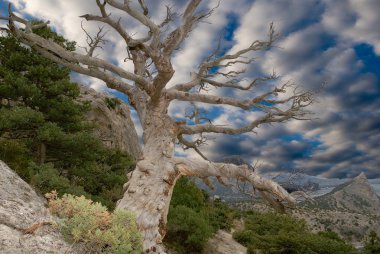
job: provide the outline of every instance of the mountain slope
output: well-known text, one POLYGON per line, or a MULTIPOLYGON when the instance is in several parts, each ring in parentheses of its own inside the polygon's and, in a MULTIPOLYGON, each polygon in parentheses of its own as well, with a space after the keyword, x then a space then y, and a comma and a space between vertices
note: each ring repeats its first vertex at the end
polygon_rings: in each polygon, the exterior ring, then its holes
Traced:
POLYGON ((349 181, 336 187, 329 193, 319 197, 316 197, 314 202, 305 204, 308 208, 319 208, 323 209, 343 211, 348 212, 352 212, 364 214, 376 214, 380 213, 380 199, 379 197, 369 183, 364 173, 361 173, 360 175, 349 181))

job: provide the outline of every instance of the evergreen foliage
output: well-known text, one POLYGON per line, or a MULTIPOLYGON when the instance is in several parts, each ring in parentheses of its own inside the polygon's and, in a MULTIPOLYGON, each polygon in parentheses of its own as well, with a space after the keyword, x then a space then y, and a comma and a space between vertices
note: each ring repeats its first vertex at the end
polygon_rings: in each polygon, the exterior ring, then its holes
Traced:
POLYGON ((234 233, 234 238, 239 242, 248 248, 248 254, 258 253, 257 252, 268 254, 324 254, 349 254, 360 253, 354 247, 341 240, 337 234, 331 231, 323 232, 316 234, 311 233, 307 228, 305 222, 294 218, 288 215, 277 214, 273 213, 261 213, 250 211, 245 217, 245 230, 234 233))
POLYGON ((380 238, 376 233, 375 231, 371 231, 367 237, 366 242, 365 240, 364 253, 367 254, 375 254, 380 253, 380 238))
MULTIPOLYGON (((61 199, 52 198, 49 203, 52 212, 62 219, 59 222, 62 232, 71 242, 83 242, 90 253, 141 253, 141 241, 133 215, 126 211, 118 210, 111 214, 101 204, 91 202, 87 198, 98 201, 112 209, 122 194, 122 185, 126 181, 125 170, 134 168, 133 160, 126 154, 120 151, 106 148, 91 132, 92 126, 85 122, 84 113, 88 110, 89 104, 80 104, 75 100, 79 94, 79 87, 70 81, 69 70, 38 55, 31 49, 20 45, 15 38, 8 36, 0 37, 0 159, 4 161, 22 177, 43 193, 57 190, 59 194, 69 193, 80 197, 65 194, 61 199)), ((229 230, 236 213, 219 200, 212 200, 188 178, 180 178, 175 186, 168 216, 166 243, 180 253, 200 253, 210 237, 219 229, 229 230)), ((235 233, 234 237, 248 248, 248 253, 256 253, 257 249, 264 253, 346 253, 358 253, 353 247, 343 242, 335 233, 330 231, 313 234, 308 231, 304 222, 284 215, 249 212, 246 216, 246 229, 235 233)), ((37 32, 44 37, 52 39, 67 49, 74 50, 76 44, 68 41, 45 27, 37 32)), ((374 232, 369 235, 365 248, 365 253, 380 253, 379 238, 374 232)), ((107 107, 114 108, 119 101, 112 99, 106 99, 107 107)))
MULTIPOLYGON (((40 192, 45 193, 55 189, 61 194, 66 193, 85 196, 113 208, 116 202, 122 195, 122 185, 126 181, 125 170, 132 169, 134 165, 133 161, 129 155, 120 151, 107 148, 92 133, 92 126, 85 121, 84 114, 89 108, 88 103, 80 103, 75 100, 79 95, 79 89, 78 85, 70 81, 70 70, 42 57, 33 50, 22 45, 14 38, 10 36, 2 36, 0 40, 0 159, 4 161, 12 168, 25 180, 33 184, 40 192)), ((75 43, 66 40, 45 27, 37 30, 43 37, 50 38, 69 50, 75 50, 75 43)))
POLYGON ((194 182, 188 178, 183 177, 177 181, 173 193, 168 216, 168 231, 165 240, 166 244, 180 253, 200 253, 211 236, 219 229, 224 229, 228 230, 231 228, 234 215, 234 211, 220 201, 213 201, 209 200, 205 192, 198 188, 194 182))
POLYGON ((78 197, 66 193, 62 198, 57 198, 57 192, 51 192, 46 195, 49 200, 49 207, 51 212, 58 216, 57 224, 60 230, 68 242, 74 243, 80 243, 86 253, 138 254, 142 253, 142 239, 138 230, 134 214, 126 210, 116 210, 112 213, 108 213, 107 208, 98 203, 94 203, 83 196, 78 197))

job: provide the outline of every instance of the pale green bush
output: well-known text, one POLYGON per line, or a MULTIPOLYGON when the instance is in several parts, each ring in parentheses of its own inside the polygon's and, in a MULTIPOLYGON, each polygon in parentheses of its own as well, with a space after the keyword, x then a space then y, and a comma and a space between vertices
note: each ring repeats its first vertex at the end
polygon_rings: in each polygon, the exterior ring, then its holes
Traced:
POLYGON ((62 198, 57 198, 57 194, 54 191, 45 195, 49 200, 49 207, 52 213, 58 217, 57 223, 61 232, 69 242, 81 244, 86 249, 86 253, 103 253, 122 254, 127 253, 134 254, 138 254, 142 252, 142 240, 136 224, 135 217, 132 212, 125 210, 116 210, 112 213, 107 212, 107 208, 98 203, 93 202, 83 196, 78 197, 66 193, 62 198))

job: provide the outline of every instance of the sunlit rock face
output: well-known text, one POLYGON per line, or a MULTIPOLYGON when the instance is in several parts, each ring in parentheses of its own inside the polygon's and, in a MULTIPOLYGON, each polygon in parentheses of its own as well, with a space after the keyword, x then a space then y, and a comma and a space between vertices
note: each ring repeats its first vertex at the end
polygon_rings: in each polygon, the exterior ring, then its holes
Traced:
POLYGON ((4 254, 39 253, 77 253, 70 245, 64 241, 63 237, 54 225, 53 220, 46 206, 46 199, 40 196, 25 182, 2 161, 0 161, 0 253, 4 254), (25 230, 44 221, 47 224, 40 227, 31 234, 25 233, 25 230))
POLYGON ((141 150, 138 138, 131 116, 130 110, 128 105, 113 97, 109 97, 104 93, 98 92, 86 86, 80 86, 81 93, 79 100, 82 101, 87 101, 91 104, 91 109, 86 115, 87 120, 95 124, 95 133, 103 142, 106 146, 119 149, 127 152, 136 159, 139 157, 141 150))
POLYGON ((215 236, 209 240, 203 252, 205 254, 213 253, 216 254, 246 254, 247 252, 247 248, 243 246, 234 240, 231 234, 221 230, 219 230, 215 236))
POLYGON ((341 184, 333 188, 333 190, 326 194, 316 197, 313 202, 306 202, 307 207, 316 208, 340 211, 363 214, 379 214, 380 210, 380 198, 370 184, 366 177, 364 173, 362 173, 356 177, 341 184))
POLYGON ((332 192, 325 196, 323 196, 316 200, 324 202, 329 205, 333 206, 337 209, 341 209, 353 212, 361 213, 378 214, 380 205, 380 199, 374 190, 370 185, 364 173, 362 173, 350 181, 336 187, 332 192))

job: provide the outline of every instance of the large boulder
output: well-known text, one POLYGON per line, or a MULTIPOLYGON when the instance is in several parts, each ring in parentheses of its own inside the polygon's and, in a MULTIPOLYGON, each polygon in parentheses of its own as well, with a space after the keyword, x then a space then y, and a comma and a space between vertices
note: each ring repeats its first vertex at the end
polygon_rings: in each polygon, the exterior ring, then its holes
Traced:
POLYGON ((0 254, 24 254, 65 253, 69 254, 78 253, 71 248, 70 244, 66 243, 54 224, 53 219, 46 206, 46 199, 40 196, 25 182, 3 162, 0 160, 0 254))
POLYGON ((205 254, 211 253, 216 254, 246 254, 247 252, 247 248, 241 245, 241 244, 234 240, 231 234, 225 231, 221 230, 219 230, 215 236, 209 240, 204 249, 203 252, 205 254))
POLYGON ((98 92, 86 86, 80 86, 81 94, 78 100, 83 102, 86 101, 90 102, 91 108, 89 112, 85 115, 88 121, 95 123, 95 133, 103 142, 106 146, 119 149, 127 152, 136 159, 140 156, 141 150, 138 137, 131 116, 130 110, 128 105, 116 98, 101 92, 98 92))

